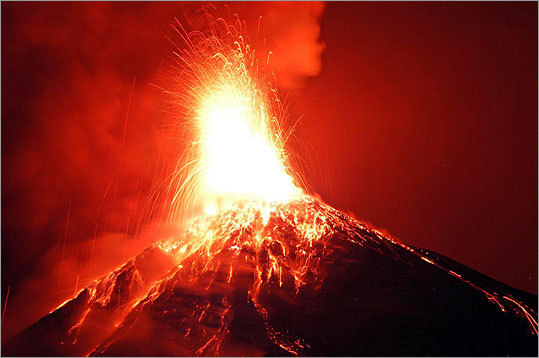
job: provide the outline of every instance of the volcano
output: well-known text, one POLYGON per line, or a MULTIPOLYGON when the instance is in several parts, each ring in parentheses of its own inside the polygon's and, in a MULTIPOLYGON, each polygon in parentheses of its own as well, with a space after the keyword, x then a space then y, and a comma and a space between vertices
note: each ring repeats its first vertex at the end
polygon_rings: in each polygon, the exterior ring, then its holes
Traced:
POLYGON ((178 238, 156 243, 119 268, 96 281, 5 344, 2 354, 14 356, 280 356, 300 355, 319 356, 422 356, 426 355, 445 356, 508 355, 537 356, 537 296, 516 290, 436 253, 402 244, 312 197, 304 196, 289 202, 260 205, 245 203, 212 216, 198 217, 178 238))

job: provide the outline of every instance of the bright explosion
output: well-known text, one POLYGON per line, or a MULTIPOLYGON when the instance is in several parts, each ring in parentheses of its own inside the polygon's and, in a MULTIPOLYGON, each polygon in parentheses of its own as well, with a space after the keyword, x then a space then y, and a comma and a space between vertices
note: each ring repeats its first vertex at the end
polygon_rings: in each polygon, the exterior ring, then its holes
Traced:
POLYGON ((203 31, 186 32, 178 21, 174 28, 188 45, 185 49, 178 49, 176 60, 180 70, 174 81, 180 87, 179 91, 170 92, 187 113, 187 130, 191 132, 192 144, 177 166, 179 182, 175 187, 172 212, 177 213, 188 203, 207 214, 213 214, 242 202, 255 201, 262 203, 285 202, 301 196, 304 192, 296 185, 284 146, 286 139, 279 125, 285 112, 276 90, 267 79, 258 61, 254 50, 249 46, 237 28, 241 29, 241 23, 232 26, 220 19, 209 22, 208 28, 203 31))

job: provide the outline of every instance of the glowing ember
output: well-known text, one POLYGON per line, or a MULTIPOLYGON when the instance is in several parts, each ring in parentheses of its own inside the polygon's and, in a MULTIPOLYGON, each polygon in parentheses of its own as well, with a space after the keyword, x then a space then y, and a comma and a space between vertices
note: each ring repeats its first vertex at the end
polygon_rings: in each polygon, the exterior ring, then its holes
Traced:
POLYGON ((187 50, 179 50, 177 61, 181 69, 176 79, 180 87, 178 91, 171 93, 187 112, 188 124, 187 129, 192 133, 192 145, 177 167, 184 175, 174 176, 185 180, 177 185, 174 200, 179 205, 190 203, 195 207, 202 208, 205 213, 215 213, 240 201, 287 201, 302 194, 302 190, 296 186, 290 172, 279 122, 283 118, 277 118, 284 113, 276 92, 265 78, 263 69, 259 67, 254 51, 248 46, 236 28, 220 20, 211 21, 207 30, 186 34, 179 22, 177 31, 188 44, 187 50))
POLYGON ((282 151, 276 144, 268 125, 269 119, 262 93, 256 90, 247 75, 239 76, 239 81, 233 78, 233 73, 218 80, 215 90, 207 95, 201 104, 197 120, 200 133, 200 147, 201 165, 204 177, 203 190, 210 196, 226 195, 235 198, 240 196, 252 199, 257 198, 270 201, 288 199, 300 191, 295 187, 290 176, 286 173, 282 151))

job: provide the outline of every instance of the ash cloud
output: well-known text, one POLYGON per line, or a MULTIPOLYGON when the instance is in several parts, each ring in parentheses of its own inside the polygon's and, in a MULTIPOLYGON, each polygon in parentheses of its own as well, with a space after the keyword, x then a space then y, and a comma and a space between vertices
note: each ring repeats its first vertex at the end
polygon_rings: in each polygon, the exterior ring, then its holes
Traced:
POLYGON ((230 13, 235 13, 239 15, 240 19, 244 19, 247 29, 250 43, 254 44, 259 55, 259 61, 267 65, 267 69, 274 73, 278 86, 288 91, 296 92, 302 88, 306 79, 318 75, 322 69, 321 55, 326 47, 321 38, 321 21, 325 6, 325 2, 262 2, 254 12, 250 3, 236 3, 229 5, 230 13))
POLYGON ((321 56, 325 46, 320 37, 320 23, 325 4, 319 2, 305 3, 301 6, 292 3, 278 2, 267 10, 266 15, 262 17, 261 26, 261 33, 267 40, 267 47, 272 53, 269 60, 269 68, 275 72, 278 83, 286 89, 295 90, 303 88, 305 79, 318 75, 322 69, 321 56))

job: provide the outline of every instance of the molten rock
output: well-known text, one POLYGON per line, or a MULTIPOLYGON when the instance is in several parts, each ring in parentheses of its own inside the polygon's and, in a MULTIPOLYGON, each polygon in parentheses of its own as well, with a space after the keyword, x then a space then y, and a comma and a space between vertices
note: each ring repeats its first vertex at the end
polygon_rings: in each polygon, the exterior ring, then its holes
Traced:
POLYGON ((537 297, 511 288, 435 253, 402 245, 346 215, 311 198, 305 197, 288 203, 264 205, 249 203, 214 216, 198 218, 179 240, 155 244, 117 270, 82 290, 73 298, 19 334, 4 346, 4 355, 187 356, 256 356, 260 355, 359 356, 386 356, 537 355, 537 297))

